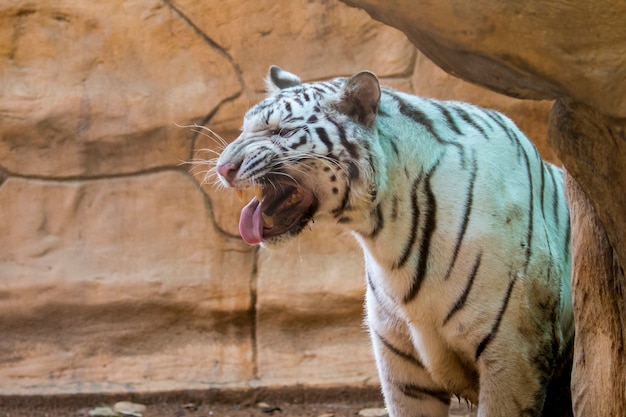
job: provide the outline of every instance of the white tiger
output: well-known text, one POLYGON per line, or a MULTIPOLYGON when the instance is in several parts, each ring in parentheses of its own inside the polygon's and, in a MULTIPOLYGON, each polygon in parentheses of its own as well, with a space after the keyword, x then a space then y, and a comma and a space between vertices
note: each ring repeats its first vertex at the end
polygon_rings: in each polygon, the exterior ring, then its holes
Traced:
POLYGON ((374 74, 365 71, 348 78, 302 84, 297 76, 273 66, 267 79, 268 97, 247 111, 240 136, 223 150, 215 166, 222 185, 239 189, 255 186, 263 191, 242 210, 239 230, 247 244, 277 243, 297 234, 311 221, 328 220, 351 230, 365 252, 367 288, 366 299, 367 320, 386 404, 391 416, 446 417, 452 394, 478 405, 478 417, 570 415, 569 378, 574 327, 570 290, 570 240, 569 217, 563 194, 561 170, 543 161, 530 141, 503 114, 462 103, 424 99, 382 87, 374 74))

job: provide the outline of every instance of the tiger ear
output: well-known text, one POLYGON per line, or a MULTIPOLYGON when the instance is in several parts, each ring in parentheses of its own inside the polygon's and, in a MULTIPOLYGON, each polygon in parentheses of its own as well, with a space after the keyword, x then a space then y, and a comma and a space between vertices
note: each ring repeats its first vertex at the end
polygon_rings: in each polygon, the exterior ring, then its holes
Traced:
POLYGON ((301 85, 301 81, 299 77, 274 65, 272 65, 269 70, 268 76, 265 81, 267 95, 272 95, 281 90, 287 88, 299 85, 301 85))
POLYGON ((381 95, 380 85, 377 76, 368 71, 363 71, 351 77, 346 83, 343 90, 342 96, 336 107, 338 111, 349 116, 366 127, 372 127, 376 116, 381 95))

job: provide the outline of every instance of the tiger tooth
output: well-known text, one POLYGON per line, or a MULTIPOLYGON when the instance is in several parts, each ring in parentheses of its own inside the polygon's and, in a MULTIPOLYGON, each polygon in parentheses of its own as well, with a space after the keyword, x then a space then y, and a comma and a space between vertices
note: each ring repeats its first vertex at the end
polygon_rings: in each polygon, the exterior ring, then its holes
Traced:
POLYGON ((287 203, 287 205, 293 205, 297 203, 302 199, 302 195, 300 191, 301 190, 296 190, 295 192, 291 194, 287 203))
POLYGON ((274 225, 274 221, 273 216, 266 215, 263 211, 261 214, 263 221, 264 225, 268 227, 273 227, 274 225))
POLYGON ((256 197, 258 201, 262 201, 263 197, 262 190, 263 192, 263 188, 260 186, 256 186, 254 189, 254 194, 256 197))
POLYGON ((235 192, 240 202, 245 202, 244 195, 244 190, 242 189, 235 189, 235 192))

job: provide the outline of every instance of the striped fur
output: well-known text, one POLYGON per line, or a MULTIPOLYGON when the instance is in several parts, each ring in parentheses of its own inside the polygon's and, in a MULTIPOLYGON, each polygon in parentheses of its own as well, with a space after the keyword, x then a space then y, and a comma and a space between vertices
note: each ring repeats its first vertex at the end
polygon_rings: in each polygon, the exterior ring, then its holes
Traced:
POLYGON ((268 81, 269 96, 246 113, 241 134, 221 155, 216 168, 224 185, 239 188, 263 184, 263 202, 252 202, 239 227, 250 242, 272 244, 296 235, 312 220, 328 220, 351 230, 365 252, 367 290, 366 297, 367 319, 382 386, 390 416, 445 417, 452 394, 478 405, 478 416, 540 416, 557 370, 566 372, 574 333, 570 289, 570 231, 560 169, 542 161, 534 146, 509 119, 497 112, 458 102, 444 102, 416 97, 379 86, 376 76, 365 71, 350 78, 304 84, 295 76, 273 66, 268 81), (270 221, 259 230, 260 209, 270 221))

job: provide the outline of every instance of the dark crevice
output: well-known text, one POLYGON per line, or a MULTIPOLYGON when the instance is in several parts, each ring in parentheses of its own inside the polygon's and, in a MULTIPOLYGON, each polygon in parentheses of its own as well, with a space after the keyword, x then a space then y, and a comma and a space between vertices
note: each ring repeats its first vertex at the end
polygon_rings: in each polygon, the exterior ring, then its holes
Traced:
MULTIPOLYGON (((207 126, 212 119, 219 111, 226 104, 232 102, 241 97, 242 94, 241 91, 225 98, 218 103, 213 110, 206 115, 200 122, 198 125, 199 128, 207 126)), ((194 160, 194 154, 196 151, 196 144, 198 137, 203 133, 197 130, 191 140, 191 144, 189 152, 189 160, 194 160)))
POLYGON ((0 189, 4 183, 8 178, 9 176, 6 170, 1 166, 0 167, 0 189))
POLYGON ((83 174, 79 175, 57 176, 18 174, 2 170, 0 167, 0 185, 4 174, 6 178, 11 177, 27 180, 53 182, 61 183, 98 181, 102 180, 135 177, 150 174, 171 171, 187 172, 184 168, 179 165, 164 165, 157 167, 150 168, 124 173, 113 173, 94 175, 83 174))
POLYGON ((218 223, 214 213, 215 211, 211 198, 200 186, 198 188, 203 197, 204 202, 211 221, 216 231, 222 236, 226 238, 233 239, 241 240, 241 238, 238 234, 234 234, 227 231, 221 227, 218 223))
MULTIPOLYGON (((166 172, 178 172, 198 184, 190 174, 187 168, 179 166, 163 166, 130 173, 108 174, 88 177, 82 176, 54 177, 31 175, 21 175, 7 172, 0 167, 0 187, 3 182, 2 178, 12 177, 32 181, 40 181, 54 183, 69 183, 97 181, 125 178, 139 177, 145 175, 166 172)), ((201 194, 207 211, 212 224, 218 234, 224 238, 240 240, 240 236, 235 234, 230 233, 220 227, 214 215, 214 209, 210 198, 202 188, 198 187, 201 194)))
POLYGON ((175 3, 170 0, 163 0, 164 3, 194 30, 207 44, 213 48, 228 61, 233 68, 235 74, 243 91, 245 84, 243 80, 242 70, 233 58, 228 53, 225 49, 212 39, 204 32, 186 15, 185 15, 175 3))

